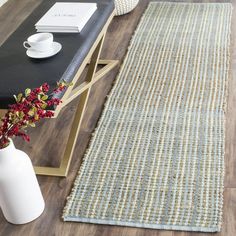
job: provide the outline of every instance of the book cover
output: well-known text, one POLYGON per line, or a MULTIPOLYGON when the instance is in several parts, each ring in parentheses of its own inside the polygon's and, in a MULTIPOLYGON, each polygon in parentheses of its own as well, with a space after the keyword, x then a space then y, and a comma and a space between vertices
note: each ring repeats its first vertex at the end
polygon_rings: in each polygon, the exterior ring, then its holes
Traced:
POLYGON ((96 10, 97 8, 97 4, 95 3, 83 3, 79 2, 75 3, 65 2, 58 2, 53 5, 35 25, 36 28, 38 32, 80 32, 83 28, 84 26, 96 10))

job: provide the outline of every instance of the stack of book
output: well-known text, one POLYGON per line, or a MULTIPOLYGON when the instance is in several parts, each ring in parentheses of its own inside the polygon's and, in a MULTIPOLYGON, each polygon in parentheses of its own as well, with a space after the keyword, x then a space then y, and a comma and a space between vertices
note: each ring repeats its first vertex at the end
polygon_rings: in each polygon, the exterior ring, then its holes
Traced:
POLYGON ((92 15, 93 15, 97 8, 97 4, 95 3, 68 2, 58 2, 53 5, 35 25, 37 32, 60 32, 77 33, 81 31, 92 15))

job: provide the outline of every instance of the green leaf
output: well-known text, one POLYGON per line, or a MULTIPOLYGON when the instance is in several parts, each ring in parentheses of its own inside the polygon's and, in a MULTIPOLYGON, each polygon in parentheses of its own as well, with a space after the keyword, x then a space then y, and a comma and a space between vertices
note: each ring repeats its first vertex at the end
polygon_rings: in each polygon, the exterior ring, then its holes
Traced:
POLYGON ((41 107, 42 109, 46 109, 47 105, 46 103, 42 104, 41 107))
POLYGON ((32 127, 36 127, 35 123, 30 123, 28 124, 32 127))
POLYGON ((37 108, 33 106, 32 109, 34 112, 35 113, 36 113, 38 109, 37 108))
POLYGON ((19 94, 18 94, 17 98, 17 102, 20 102, 23 96, 23 94, 21 93, 19 94))
POLYGON ((25 95, 26 97, 31 93, 31 89, 27 88, 25 91, 25 95))
POLYGON ((34 117, 35 120, 39 120, 39 118, 38 114, 35 114, 34 117))
POLYGON ((22 111, 21 110, 19 116, 22 120, 24 116, 24 112, 22 111))
POLYGON ((28 115, 33 116, 34 116, 35 113, 33 109, 31 109, 28 113, 28 115))
POLYGON ((48 97, 49 96, 45 95, 40 98, 44 101, 48 99, 48 97))

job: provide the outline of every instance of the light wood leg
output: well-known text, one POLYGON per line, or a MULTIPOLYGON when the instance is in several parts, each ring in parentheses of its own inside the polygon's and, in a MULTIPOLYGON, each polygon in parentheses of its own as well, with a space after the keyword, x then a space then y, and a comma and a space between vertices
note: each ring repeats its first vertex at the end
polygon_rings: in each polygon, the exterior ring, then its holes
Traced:
POLYGON ((96 72, 97 66, 99 62, 99 59, 100 54, 104 39, 104 36, 103 36, 92 55, 90 62, 86 79, 86 81, 81 85, 73 90, 72 91, 70 96, 63 102, 65 106, 67 104, 71 101, 79 95, 80 95, 80 99, 73 122, 69 136, 65 152, 59 168, 52 167, 48 167, 36 166, 34 167, 36 174, 40 175, 59 176, 66 177, 68 173, 73 154, 75 146, 84 115, 92 85, 100 79, 107 73, 117 65, 118 61, 110 61, 108 60, 100 61, 100 62, 107 66, 96 72))

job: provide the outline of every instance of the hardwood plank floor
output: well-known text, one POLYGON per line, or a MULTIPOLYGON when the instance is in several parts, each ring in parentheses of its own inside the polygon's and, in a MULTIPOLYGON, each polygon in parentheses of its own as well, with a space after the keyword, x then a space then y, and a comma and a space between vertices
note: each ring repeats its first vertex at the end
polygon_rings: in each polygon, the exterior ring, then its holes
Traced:
MULTIPOLYGON (((45 177, 39 176, 38 178, 46 203, 46 209, 40 218, 26 225, 18 226, 7 223, 1 213, 0 216, 0 235, 5 236, 17 235, 42 236, 46 235, 65 236, 69 235, 90 236, 178 236, 212 235, 211 234, 184 232, 156 230, 125 227, 64 222, 61 219, 62 211, 67 197, 70 191, 75 177, 81 163, 82 158, 102 110, 104 102, 119 69, 117 68, 100 82, 95 85, 90 96, 88 108, 83 122, 82 129, 79 135, 69 175, 67 178, 45 177)), ((232 24, 232 45, 231 70, 232 78, 229 86, 228 107, 226 123, 226 154, 225 158, 226 164, 224 202, 224 220, 222 232, 214 235, 231 236, 236 235, 236 161, 235 155, 236 155, 236 88, 236 38, 236 0, 231 1, 234 6, 232 24)), ((50 165, 54 166, 58 165, 65 142, 68 136, 69 127, 71 124, 76 105, 78 101, 74 101, 64 109, 61 115, 56 119, 48 120, 42 123, 35 129, 30 130, 32 140, 30 144, 26 144, 18 140, 16 143, 17 147, 27 152, 31 157, 35 164, 50 165)), ((140 0, 138 7, 129 14, 115 18, 109 28, 102 53, 102 58, 116 59, 123 60, 131 37, 149 1, 150 0, 140 0)), ((5 40, 42 0, 11 0, 0 9, 0 45, 5 40)), ((229 2, 227 1, 190 0, 186 2, 229 2)))

